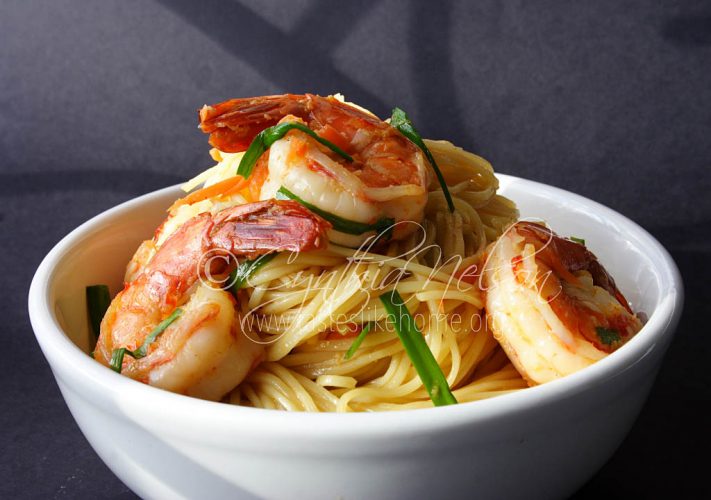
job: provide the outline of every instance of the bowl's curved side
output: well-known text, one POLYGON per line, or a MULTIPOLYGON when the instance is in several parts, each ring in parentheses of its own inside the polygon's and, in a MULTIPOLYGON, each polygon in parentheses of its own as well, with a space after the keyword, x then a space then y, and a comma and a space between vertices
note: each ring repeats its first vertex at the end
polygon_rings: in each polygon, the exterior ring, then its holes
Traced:
MULTIPOLYGON (((601 467, 618 446, 632 424, 652 384, 658 360, 652 358, 631 373, 563 399, 541 405, 522 412, 509 412, 497 418, 476 418, 426 431, 414 429, 402 435, 376 431, 368 438, 341 438, 325 433, 317 440, 291 432, 270 432, 276 428, 267 424, 255 425, 236 415, 228 430, 211 422, 195 427, 201 419, 174 416, 169 409, 146 411, 132 407, 126 399, 99 405, 72 381, 58 375, 59 386, 82 431, 100 456, 130 488, 144 498, 199 498, 209 494, 210 498, 403 498, 475 496, 479 498, 563 498, 575 491, 601 467)), ((305 429, 313 422, 298 418, 305 429)))
POLYGON ((632 302, 653 312, 643 332, 617 352, 585 370, 555 382, 489 400, 443 408, 398 413, 329 415, 289 414, 200 401, 148 387, 115 374, 86 357, 86 319, 82 310, 84 286, 97 281, 121 285, 115 270, 122 270, 133 244, 150 235, 162 217, 164 208, 179 194, 175 187, 152 193, 99 215, 67 236, 45 258, 34 277, 28 300, 34 331, 68 405, 87 438, 108 466, 137 493, 147 497, 243 496, 290 497, 402 498, 416 495, 473 494, 484 497, 557 497, 569 494, 597 470, 620 443, 643 404, 679 317, 682 299, 679 273, 666 251, 639 226, 601 205, 552 187, 501 175, 503 192, 519 203, 525 216, 538 212, 560 232, 585 236, 606 265, 610 257, 612 274, 629 271, 633 277, 619 282, 625 292, 634 287, 632 302), (580 227, 595 227, 597 235, 614 234, 613 245, 600 245, 597 236, 579 233, 580 227), (626 249, 618 255, 607 250, 626 249), (564 213, 574 214, 574 219, 565 219, 564 213))

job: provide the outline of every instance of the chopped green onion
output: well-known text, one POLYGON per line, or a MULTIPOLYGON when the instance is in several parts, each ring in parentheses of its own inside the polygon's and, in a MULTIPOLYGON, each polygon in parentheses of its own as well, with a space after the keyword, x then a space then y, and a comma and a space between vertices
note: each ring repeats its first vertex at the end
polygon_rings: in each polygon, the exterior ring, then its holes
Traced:
POLYGON ((314 213, 331 223, 334 230, 349 234, 358 235, 372 231, 389 236, 392 230, 395 220, 391 218, 381 218, 373 224, 352 221, 341 217, 321 209, 314 205, 305 201, 282 186, 276 193, 276 199, 290 199, 296 201, 314 213))
POLYGON ((121 373, 124 355, 128 354, 136 359, 144 358, 147 354, 147 349, 165 329, 181 316, 184 310, 180 308, 176 308, 173 313, 155 327, 151 332, 144 340, 143 344, 136 350, 132 351, 124 347, 113 350, 110 362, 110 367, 116 372, 121 373))
POLYGON ((243 156, 238 167, 237 173, 246 179, 250 176, 256 162, 267 149, 275 142, 283 137, 289 131, 293 129, 297 129, 311 136, 317 141, 330 149, 351 163, 354 159, 340 148, 331 142, 319 136, 312 130, 300 123, 292 122, 285 122, 274 126, 266 128, 257 134, 243 156))
POLYGON ((441 186, 450 211, 453 213, 455 209, 453 201, 444 178, 433 156, 410 120, 402 109, 395 107, 392 113, 390 124, 399 131, 403 135, 421 149, 434 169, 436 175, 441 186))
POLYGON ((373 326, 373 322, 368 322, 351 345, 344 357, 345 361, 346 360, 350 359, 355 353, 362 343, 366 336, 369 332, 373 326))
POLYGON ((574 236, 570 236, 569 239, 574 242, 584 246, 586 245, 585 239, 579 238, 574 236))
POLYGON ((397 291, 397 289, 379 296, 410 359, 432 400, 435 406, 440 406, 458 403, 453 394, 441 369, 429 348, 422 334, 419 330, 414 319, 406 307, 404 301, 397 291))
POLYGON ((597 334, 599 338, 602 343, 609 346, 621 340, 619 332, 615 329, 610 329, 602 327, 596 327, 595 329, 597 334))
POLYGON ((242 261, 232 272, 229 277, 229 281, 231 284, 229 290, 234 294, 246 285, 250 277, 262 267, 272 260, 277 255, 276 253, 261 255, 255 259, 242 261))
POLYGON ((98 339, 100 332, 100 328, 101 322, 111 302, 109 290, 107 286, 102 284, 98 285, 86 286, 86 299, 90 324, 94 335, 94 339, 98 339))

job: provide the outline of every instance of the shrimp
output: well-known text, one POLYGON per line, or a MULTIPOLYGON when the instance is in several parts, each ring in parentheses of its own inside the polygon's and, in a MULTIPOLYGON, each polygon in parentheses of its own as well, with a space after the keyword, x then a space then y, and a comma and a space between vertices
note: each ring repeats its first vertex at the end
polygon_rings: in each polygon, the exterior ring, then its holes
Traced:
MULTIPOLYGON (((259 200, 273 198, 282 186, 304 201, 322 210, 351 221, 368 224, 390 219, 395 221, 392 239, 402 239, 414 231, 423 218, 432 172, 421 151, 397 130, 370 113, 332 97, 287 94, 275 96, 235 99, 212 106, 204 106, 200 112, 200 124, 203 131, 210 134, 210 143, 219 150, 227 153, 244 151, 257 134, 266 128, 282 122, 298 122, 306 125, 321 137, 333 143, 354 158, 352 162, 345 161, 302 131, 293 130, 276 142, 262 158, 268 155, 268 160, 257 166, 256 177, 260 179, 259 200), (259 173, 260 168, 267 168, 266 175, 259 173)), ((357 246, 374 233, 354 234, 333 230, 329 234, 330 241, 349 246, 357 246)))
POLYGON ((491 330, 517 369, 530 385, 541 384, 577 371, 604 357, 621 346, 641 329, 642 324, 613 280, 597 259, 584 245, 560 237, 543 225, 531 222, 517 222, 488 248, 489 255, 482 271, 483 284, 486 291, 486 311, 491 330))
POLYGON ((204 278, 229 271, 227 255, 250 258, 278 251, 307 251, 323 247, 329 224, 294 201, 270 200, 227 208, 216 214, 203 213, 187 221, 162 244, 137 274, 113 300, 104 317, 94 356, 102 364, 109 365, 114 350, 122 347, 135 351, 159 323, 180 307, 183 311, 148 348, 147 355, 141 358, 124 357, 122 373, 134 379, 172 391, 206 399, 217 400, 240 383, 263 358, 263 348, 244 333, 232 294, 215 287, 204 278), (213 253, 225 258, 204 260, 213 253))

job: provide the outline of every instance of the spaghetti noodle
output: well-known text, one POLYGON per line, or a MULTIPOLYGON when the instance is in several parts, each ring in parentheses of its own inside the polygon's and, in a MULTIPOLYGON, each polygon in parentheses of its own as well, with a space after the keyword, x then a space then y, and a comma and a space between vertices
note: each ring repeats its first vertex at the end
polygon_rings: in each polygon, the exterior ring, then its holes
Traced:
POLYGON ((241 305, 245 329, 266 346, 267 359, 227 398, 231 403, 267 408, 306 411, 352 411, 407 409, 433 405, 401 343, 386 318, 386 312, 377 297, 397 287, 459 402, 473 401, 519 389, 526 385, 494 340, 483 317, 483 299, 475 275, 486 246, 518 217, 513 202, 496 194, 498 183, 488 162, 445 141, 426 141, 449 183, 456 210, 450 214, 441 189, 430 191, 422 225, 405 240, 389 243, 381 253, 366 247, 354 249, 331 245, 328 249, 296 255, 280 254, 250 278, 241 305), (352 357, 346 361, 345 355, 355 339, 359 326, 370 322, 374 325, 352 357))

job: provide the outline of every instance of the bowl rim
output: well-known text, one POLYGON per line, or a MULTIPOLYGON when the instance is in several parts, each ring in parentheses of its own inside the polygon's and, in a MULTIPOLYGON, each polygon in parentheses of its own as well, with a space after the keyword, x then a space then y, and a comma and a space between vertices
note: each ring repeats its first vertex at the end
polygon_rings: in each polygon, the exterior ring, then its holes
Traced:
POLYGON ((158 389, 124 377, 93 361, 64 333, 51 305, 51 284, 56 274, 56 267, 82 238, 104 226, 107 222, 150 201, 177 190, 179 185, 170 186, 126 201, 89 219, 60 240, 44 258, 33 277, 28 296, 28 308, 33 331, 56 377, 67 376, 92 398, 128 398, 136 403, 149 405, 145 410, 161 416, 168 407, 192 421, 211 422, 220 426, 244 426, 255 432, 261 429, 284 435, 296 433, 309 438, 378 435, 400 435, 469 423, 478 420, 503 417, 513 411, 519 411, 570 397, 620 374, 646 357, 656 348, 665 349, 672 337, 683 307, 683 288, 680 273, 670 254, 652 235, 630 219, 599 203, 563 189, 505 174, 496 174, 502 184, 521 183, 552 198, 564 198, 574 204, 595 210, 599 215, 624 227, 638 246, 644 244, 645 253, 660 266, 656 271, 660 295, 657 305, 640 333, 613 354, 578 372, 545 384, 482 400, 443 407, 384 412, 317 413, 289 412, 238 406, 202 400, 158 389))

